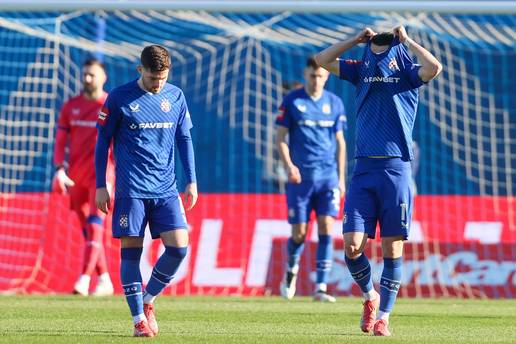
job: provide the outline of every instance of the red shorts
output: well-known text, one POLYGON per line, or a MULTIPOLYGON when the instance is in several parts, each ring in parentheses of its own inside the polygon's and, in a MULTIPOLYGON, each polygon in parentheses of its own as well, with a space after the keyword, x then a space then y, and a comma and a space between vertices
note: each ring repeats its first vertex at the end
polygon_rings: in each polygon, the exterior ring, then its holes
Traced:
POLYGON ((103 219, 105 215, 96 207, 95 198, 96 190, 94 182, 89 188, 79 184, 75 184, 75 185, 69 189, 70 199, 70 205, 71 209, 80 214, 85 220, 90 216, 97 216, 103 219))

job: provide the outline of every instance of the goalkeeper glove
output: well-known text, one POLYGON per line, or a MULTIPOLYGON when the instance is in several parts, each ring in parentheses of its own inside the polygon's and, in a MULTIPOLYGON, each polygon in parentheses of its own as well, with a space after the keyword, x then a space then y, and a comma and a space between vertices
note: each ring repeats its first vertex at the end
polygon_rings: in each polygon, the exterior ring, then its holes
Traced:
POLYGON ((68 177, 64 169, 65 168, 58 168, 55 173, 53 178, 52 185, 52 191, 58 193, 65 194, 67 190, 67 187, 70 187, 75 185, 74 181, 68 177))

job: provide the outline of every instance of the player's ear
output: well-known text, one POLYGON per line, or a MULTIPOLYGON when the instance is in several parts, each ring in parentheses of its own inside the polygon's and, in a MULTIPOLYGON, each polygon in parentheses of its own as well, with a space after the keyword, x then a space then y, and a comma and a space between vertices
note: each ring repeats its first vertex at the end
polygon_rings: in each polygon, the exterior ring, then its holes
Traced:
POLYGON ((137 68, 137 70, 141 75, 143 71, 143 66, 142 65, 138 65, 137 68))

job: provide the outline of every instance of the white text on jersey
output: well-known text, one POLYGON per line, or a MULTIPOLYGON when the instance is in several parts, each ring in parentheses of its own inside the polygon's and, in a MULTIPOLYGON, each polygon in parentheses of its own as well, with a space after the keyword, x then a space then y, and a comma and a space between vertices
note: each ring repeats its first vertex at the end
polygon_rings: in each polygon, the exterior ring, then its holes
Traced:
POLYGON ((159 122, 151 123, 147 122, 149 123, 139 123, 138 128, 141 129, 168 129, 172 128, 174 123, 172 122, 159 122))
POLYGON ((369 77, 364 77, 363 81, 366 83, 369 82, 377 82, 394 83, 398 83, 400 79, 399 77, 389 77, 371 76, 369 77))

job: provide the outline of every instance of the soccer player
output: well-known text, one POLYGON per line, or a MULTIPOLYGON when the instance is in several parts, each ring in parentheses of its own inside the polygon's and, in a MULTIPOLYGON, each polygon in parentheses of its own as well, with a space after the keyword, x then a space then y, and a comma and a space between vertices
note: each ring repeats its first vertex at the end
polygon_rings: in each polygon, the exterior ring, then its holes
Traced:
POLYGON ((53 180, 53 191, 61 193, 69 192, 72 210, 77 214, 82 227, 85 240, 84 262, 81 274, 74 286, 74 293, 87 296, 89 291, 91 276, 95 272, 99 275, 96 287, 92 295, 97 296, 113 295, 113 286, 108 272, 105 253, 103 244, 104 228, 103 222, 105 217, 103 213, 98 210, 95 204, 95 192, 94 153, 97 133, 96 124, 98 113, 104 103, 107 96, 103 89, 106 79, 106 75, 103 63, 96 59, 88 59, 83 65, 83 89, 81 94, 67 101, 63 106, 59 117, 54 148, 54 162, 56 169, 53 180), (65 149, 68 145, 69 151, 68 168, 68 175, 64 167, 65 155, 65 149))
POLYGON ((185 193, 187 210, 192 209, 198 199, 193 148, 190 132, 192 123, 183 92, 177 87, 167 82, 171 64, 167 49, 158 45, 151 45, 144 48, 141 54, 141 64, 137 67, 140 74, 138 79, 116 88, 110 93, 98 119, 98 138, 95 155, 97 185, 96 204, 101 211, 107 212, 111 205, 105 177, 108 148, 113 140, 116 166, 116 182, 113 221, 113 237, 121 239, 121 281, 134 323, 134 337, 154 337, 158 332, 153 303, 156 297, 170 282, 187 253, 189 239, 184 209, 177 190, 174 160, 174 153, 176 144, 185 171, 187 182, 185 193), (151 276, 143 292, 140 266, 145 228, 148 223, 153 240, 159 237, 166 249, 154 266, 151 276))
POLYGON ((355 167, 346 199, 343 229, 345 245, 345 260, 352 276, 362 291, 365 299, 361 325, 361 330, 379 336, 390 336, 388 322, 400 285, 402 269, 403 241, 408 237, 412 212, 411 167, 410 162, 413 158, 411 138, 418 102, 418 88, 436 77, 443 67, 432 54, 408 36, 402 25, 389 32, 377 34, 370 28, 366 28, 353 38, 336 44, 320 52, 316 57, 318 63, 332 73, 356 86, 356 105, 357 109, 355 167), (376 223, 379 221, 384 265, 380 283, 380 295, 375 291, 372 284, 370 264, 363 251, 368 239, 375 237, 376 223), (359 43, 367 43, 360 61, 338 59, 341 55, 359 43), (407 50, 415 54, 419 64, 414 63, 407 50))
POLYGON ((276 120, 277 128, 277 148, 288 173, 288 181, 286 189, 288 212, 288 221, 292 226, 292 234, 287 243, 288 259, 284 278, 280 286, 281 295, 289 300, 294 297, 300 258, 304 246, 310 214, 314 209, 317 216, 318 232, 318 244, 316 258, 316 278, 314 300, 325 302, 335 302, 335 298, 327 293, 327 281, 331 268, 333 248, 332 233, 334 218, 338 213, 342 196, 345 190, 345 166, 346 148, 342 129, 346 120, 343 103, 336 95, 324 89, 329 73, 318 65, 311 56, 307 61, 304 71, 305 84, 286 95, 280 108, 280 113, 276 120))

